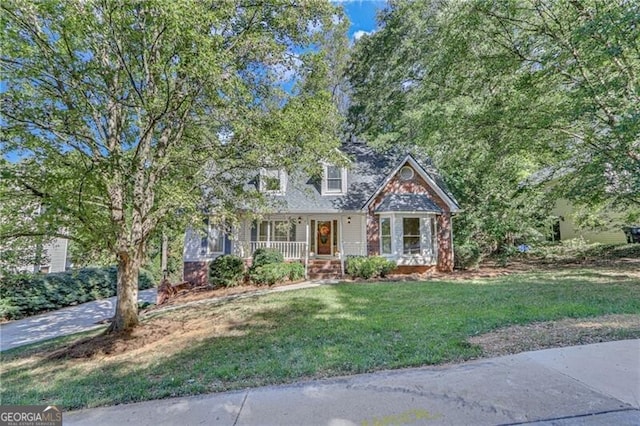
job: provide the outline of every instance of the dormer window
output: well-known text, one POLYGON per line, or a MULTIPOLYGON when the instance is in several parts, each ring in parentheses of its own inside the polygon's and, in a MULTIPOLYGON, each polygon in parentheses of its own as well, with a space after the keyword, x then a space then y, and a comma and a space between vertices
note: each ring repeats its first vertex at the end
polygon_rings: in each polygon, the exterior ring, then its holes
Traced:
POLYGON ((262 170, 260 174, 260 191, 265 193, 277 195, 283 195, 286 190, 286 172, 279 170, 262 170))
POLYGON ((325 165, 324 172, 324 176, 322 184, 322 195, 342 195, 346 193, 346 170, 347 169, 331 165, 325 165))

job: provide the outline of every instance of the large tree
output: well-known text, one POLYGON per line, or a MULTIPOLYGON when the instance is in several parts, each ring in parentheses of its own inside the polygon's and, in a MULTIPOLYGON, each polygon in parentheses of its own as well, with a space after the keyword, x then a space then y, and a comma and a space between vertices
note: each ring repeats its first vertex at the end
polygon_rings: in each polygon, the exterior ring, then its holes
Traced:
POLYGON ((1 46, 3 155, 18 162, 5 170, 2 197, 16 205, 38 203, 46 207, 31 225, 3 229, 3 238, 61 232, 87 249, 111 252, 118 264, 117 307, 110 331, 131 330, 137 323, 137 277, 150 237, 162 227, 182 227, 202 213, 202 194, 215 202, 207 204, 208 213, 223 217, 249 197, 244 188, 245 172, 264 165, 283 167, 314 162, 337 143, 338 115, 326 86, 306 82, 323 77, 324 58, 321 46, 323 34, 334 27, 339 12, 326 1, 147 1, 4 1, 0 10, 4 35, 1 46))
POLYGON ((638 5, 632 2, 577 1, 571 2, 510 1, 502 2, 479 0, 468 2, 425 1, 416 2, 394 1, 380 17, 381 30, 356 42, 350 73, 354 96, 350 117, 357 131, 381 146, 402 143, 420 144, 432 155, 465 209, 457 224, 457 243, 479 245, 490 252, 518 236, 533 237, 545 218, 549 205, 546 188, 522 184, 539 170, 556 170, 565 184, 557 186, 562 195, 597 206, 608 205, 629 212, 637 204, 640 185, 638 122, 638 5))

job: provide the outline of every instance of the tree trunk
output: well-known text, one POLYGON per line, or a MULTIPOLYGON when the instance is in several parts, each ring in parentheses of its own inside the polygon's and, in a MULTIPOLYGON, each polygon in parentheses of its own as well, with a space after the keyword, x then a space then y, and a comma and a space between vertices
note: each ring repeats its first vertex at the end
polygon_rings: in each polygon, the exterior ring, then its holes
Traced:
POLYGON ((141 264, 141 260, 139 256, 130 256, 126 254, 121 254, 118 258, 117 287, 117 302, 115 314, 107 333, 126 331, 133 329, 138 323, 138 277, 141 264))

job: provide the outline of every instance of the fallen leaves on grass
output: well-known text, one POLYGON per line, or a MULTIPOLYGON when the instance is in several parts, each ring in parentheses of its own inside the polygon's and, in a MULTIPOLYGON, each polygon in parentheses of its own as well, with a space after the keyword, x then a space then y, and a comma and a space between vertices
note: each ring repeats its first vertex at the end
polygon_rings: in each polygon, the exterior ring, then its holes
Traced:
POLYGON ((571 318, 553 321, 512 326, 469 338, 468 342, 481 346, 484 355, 489 357, 505 355, 528 351, 558 347, 596 343, 629 338, 640 338, 640 315, 632 314, 617 314, 584 319, 575 319, 571 318))

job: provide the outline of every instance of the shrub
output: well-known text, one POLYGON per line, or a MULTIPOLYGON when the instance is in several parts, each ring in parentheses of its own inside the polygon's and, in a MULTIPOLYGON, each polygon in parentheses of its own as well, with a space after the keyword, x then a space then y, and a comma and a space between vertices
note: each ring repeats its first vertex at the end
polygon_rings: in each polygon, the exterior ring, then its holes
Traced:
POLYGON ((292 281, 296 281, 304 278, 305 274, 305 268, 303 264, 301 263, 296 262, 292 263, 289 263, 289 280, 292 281))
POLYGON ((209 280, 213 285, 218 286, 230 287, 238 285, 244 274, 244 262, 242 258, 234 255, 223 255, 216 258, 209 266, 209 280))
POLYGON ((263 285, 261 284, 273 285, 288 278, 289 271, 285 263, 271 263, 253 268, 250 275, 251 280, 256 284, 263 285))
POLYGON ((276 249, 268 248, 259 248, 254 252, 253 257, 252 264, 252 268, 256 268, 267 264, 280 263, 284 263, 284 257, 282 253, 276 249))
POLYGON ((472 241, 468 241, 464 243, 454 247, 454 254, 455 264, 456 268, 462 269, 477 268, 480 262, 482 255, 481 250, 478 244, 472 241))
POLYGON ((385 277, 392 271, 397 267, 396 263, 387 259, 383 257, 373 257, 368 260, 373 264, 376 274, 381 277, 385 277))
MULTIPOLYGON (((45 274, 20 274, 3 276, 0 286, 0 317, 7 319, 14 319, 102 298, 110 297, 116 295, 117 279, 117 267, 108 267, 106 268, 85 268, 69 272, 45 274)), ((139 289, 146 289, 152 287, 154 282, 149 272, 142 269, 139 276, 139 289)))
POLYGON ((277 263, 270 263, 262 265, 252 269, 250 273, 250 278, 255 284, 264 285, 262 284, 271 285, 289 280, 293 281, 304 277, 304 266, 300 263, 288 263, 281 262, 277 263))
POLYGON ((386 259, 386 258, 378 256, 374 257, 354 256, 347 257, 346 272, 353 277, 368 279, 375 277, 385 277, 397 266, 394 262, 386 259))
POLYGON ((362 268, 362 264, 363 264, 367 256, 361 256, 349 255, 346 259, 346 266, 345 264, 346 273, 351 276, 356 277, 360 276, 360 272, 362 268))

